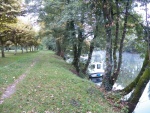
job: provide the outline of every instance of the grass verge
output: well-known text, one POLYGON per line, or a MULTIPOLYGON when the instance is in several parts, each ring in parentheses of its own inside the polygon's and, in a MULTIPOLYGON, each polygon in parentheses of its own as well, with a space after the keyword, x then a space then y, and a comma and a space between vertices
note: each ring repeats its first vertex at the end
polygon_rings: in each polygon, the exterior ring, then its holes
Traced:
POLYGON ((22 74, 25 72, 28 67, 30 67, 30 66, 34 61, 39 53, 38 52, 24 53, 25 54, 18 53, 17 55, 13 55, 13 53, 11 52, 6 52, 5 55, 6 53, 6 58, 0 58, 0 96, 4 90, 8 85, 13 83, 15 80, 16 79, 22 74))
MULTIPOLYGON (((67 64, 59 57, 54 55, 54 53, 49 51, 42 51, 30 56, 29 59, 33 59, 28 62, 30 65, 32 60, 37 57, 37 61, 35 65, 30 70, 30 71, 25 79, 21 82, 19 84, 17 87, 17 91, 9 98, 5 100, 3 104, 0 105, 0 113, 109 113, 113 113, 112 109, 103 98, 102 94, 96 87, 93 83, 87 80, 83 79, 80 78, 73 74, 68 70, 72 68, 69 64, 67 64)), ((27 62, 26 60, 25 60, 24 60, 26 64, 27 62)), ((20 63, 22 62, 17 62, 20 63)))

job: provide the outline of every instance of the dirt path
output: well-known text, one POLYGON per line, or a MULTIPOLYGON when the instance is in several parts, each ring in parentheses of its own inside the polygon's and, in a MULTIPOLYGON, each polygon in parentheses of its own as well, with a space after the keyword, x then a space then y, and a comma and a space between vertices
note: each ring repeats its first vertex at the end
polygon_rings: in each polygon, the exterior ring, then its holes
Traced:
POLYGON ((35 65, 36 61, 35 61, 30 65, 31 66, 27 68, 26 72, 19 77, 19 78, 15 80, 13 84, 9 85, 5 90, 5 91, 2 95, 0 99, 0 103, 1 105, 4 101, 4 99, 9 98, 13 93, 14 95, 14 93, 16 90, 16 85, 26 77, 32 66, 33 67, 35 65))

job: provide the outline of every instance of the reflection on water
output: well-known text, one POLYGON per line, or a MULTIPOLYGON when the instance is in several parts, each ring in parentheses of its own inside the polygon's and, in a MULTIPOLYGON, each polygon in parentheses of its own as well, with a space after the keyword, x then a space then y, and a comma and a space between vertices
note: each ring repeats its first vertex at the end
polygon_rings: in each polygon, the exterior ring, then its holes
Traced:
POLYGON ((140 57, 140 55, 136 54, 127 53, 123 53, 123 57, 122 62, 121 71, 118 79, 117 82, 118 83, 124 87, 133 81, 138 74, 141 68, 143 62, 143 58, 140 57))
MULTIPOLYGON (((126 86, 133 81, 138 74, 142 66, 143 62, 143 58, 141 58, 139 54, 137 54, 125 53, 127 52, 123 53, 123 57, 122 62, 121 71, 117 81, 118 86, 121 88, 126 86)), ((138 105, 137 105, 135 110, 134 113, 150 113, 150 82, 149 82, 146 87, 142 96, 139 101, 138 105)), ((105 59, 105 52, 103 51, 94 51, 92 58, 93 61, 104 61, 105 59), (98 57, 100 58, 97 58, 98 57)))

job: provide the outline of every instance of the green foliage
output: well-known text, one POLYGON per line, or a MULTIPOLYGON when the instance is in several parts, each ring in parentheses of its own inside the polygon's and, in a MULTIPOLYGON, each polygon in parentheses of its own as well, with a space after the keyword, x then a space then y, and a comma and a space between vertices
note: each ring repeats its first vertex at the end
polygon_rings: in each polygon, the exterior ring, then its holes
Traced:
POLYGON ((44 37, 42 40, 42 44, 45 45, 48 50, 55 50, 56 49, 56 45, 55 41, 53 37, 44 37))
MULTIPOLYGON (((5 23, 12 23, 16 22, 16 17, 19 13, 20 15, 21 10, 20 5, 21 7, 20 1, 16 0, 8 0, 6 1, 2 0, 1 2, 0 11, 1 9, 0 18, 0 26, 5 23)), ((4 29, 0 27, 0 32, 1 30, 2 29, 4 29)))
MULTIPOLYGON (((1 45, 3 49, 4 47, 6 42, 9 41, 13 42, 14 44, 15 45, 20 44, 22 47, 25 42, 23 38, 21 37, 28 37, 28 46, 35 45, 37 46, 38 45, 36 41, 33 38, 35 33, 33 33, 33 29, 32 31, 31 27, 22 25, 18 22, 17 17, 17 16, 21 15, 22 9, 24 9, 20 6, 22 6, 22 0, 2 0, 1 2, 0 11, 1 9, 0 18, 0 45, 1 45), (30 36, 30 40, 29 38, 30 36)), ((2 57, 4 57, 4 52, 2 48, 2 57)))
POLYGON ((9 40, 15 44, 18 44, 24 46, 26 45, 31 46, 35 45, 36 47, 37 43, 37 39, 35 39, 36 34, 35 30, 33 30, 32 26, 29 24, 25 24, 21 22, 18 21, 18 22, 14 24, 10 24, 6 26, 10 29, 9 30, 11 36, 8 37, 8 41, 9 40))

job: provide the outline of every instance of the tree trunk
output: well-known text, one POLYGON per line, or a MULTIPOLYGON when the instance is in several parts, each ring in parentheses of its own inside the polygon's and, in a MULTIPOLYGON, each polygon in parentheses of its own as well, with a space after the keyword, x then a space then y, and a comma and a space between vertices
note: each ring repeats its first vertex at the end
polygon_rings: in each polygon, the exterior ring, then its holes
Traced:
POLYGON ((78 31, 78 45, 75 44, 74 49, 74 59, 73 63, 75 67, 77 72, 80 73, 80 67, 81 69, 80 64, 80 58, 83 44, 83 41, 84 39, 82 35, 82 32, 79 28, 78 31))
POLYGON ((83 73, 86 74, 87 69, 91 60, 93 51, 94 49, 94 42, 91 42, 90 46, 90 50, 88 55, 88 59, 83 70, 83 73))
POLYGON ((4 48, 4 43, 1 39, 1 53, 3 59, 5 57, 4 48))
POLYGON ((31 51, 31 46, 29 47, 30 49, 30 53, 31 51))
POLYGON ((109 1, 105 0, 104 2, 103 0, 103 13, 105 25, 106 39, 106 65, 105 74, 103 79, 102 86, 103 88, 104 86, 105 90, 110 91, 112 89, 112 85, 110 83, 111 78, 112 66, 112 57, 111 59, 112 55, 112 36, 111 32, 112 20, 111 9, 112 11, 111 7, 111 3, 110 5, 109 1))
MULTIPOLYGON (((92 56, 92 55, 94 48, 94 40, 97 36, 98 29, 98 25, 100 20, 99 21, 99 17, 101 14, 101 10, 99 10, 99 6, 96 10, 95 14, 97 14, 95 16, 96 20, 96 24, 94 32, 94 37, 90 44, 90 48, 88 56, 88 59, 82 71, 84 75, 85 73, 86 75, 86 72, 90 63, 92 56)), ((94 1, 97 2, 95 3, 100 5, 98 1, 94 1)))
POLYGON ((121 91, 121 93, 122 91, 124 95, 129 94, 136 86, 140 78, 143 74, 143 73, 145 70, 148 64, 149 57, 147 52, 147 54, 146 53, 145 58, 141 69, 138 75, 133 82, 132 82, 121 91))
POLYGON ((31 45, 31 52, 33 52, 33 47, 31 45))
POLYGON ((75 43, 73 46, 73 54, 74 56, 72 64, 73 64, 76 69, 77 72, 79 73, 78 58, 78 56, 77 45, 75 43))
POLYGON ((9 52, 9 44, 7 47, 7 51, 9 52))
POLYGON ((23 46, 21 44, 21 50, 23 55, 23 46))
POLYGON ((15 51, 14 55, 18 54, 17 53, 17 44, 15 44, 15 51))
MULTIPOLYGON (((68 20, 66 23, 66 26, 63 38, 62 43, 62 47, 64 54, 65 55, 66 53, 66 48, 68 47, 69 43, 68 38, 69 40, 69 24, 70 24, 68 20)), ((64 56, 63 57, 65 60, 65 56, 64 56)))
POLYGON ((120 72, 120 70, 122 62, 122 55, 123 47, 123 43, 125 38, 127 25, 128 14, 129 6, 129 0, 128 0, 126 5, 126 9, 124 21, 124 26, 122 36, 120 43, 119 53, 119 57, 117 70, 115 70, 115 72, 112 77, 111 82, 112 86, 113 86, 117 79, 120 72))
MULTIPOLYGON (((136 79, 138 80, 134 82, 136 83, 133 83, 134 86, 136 84, 135 90, 134 91, 128 100, 128 107, 129 113, 132 113, 134 110, 136 106, 139 101, 139 100, 143 93, 146 86, 150 79, 150 48, 149 43, 150 45, 149 36, 149 31, 146 30, 148 37, 147 36, 148 40, 148 52, 145 57, 145 60, 144 60, 142 68, 140 72, 141 73, 141 77, 139 74, 138 77, 136 79)), ((147 2, 146 4, 146 20, 147 26, 148 28, 147 13, 147 2)))
POLYGON ((78 44, 77 46, 78 40, 76 38, 75 33, 75 29, 74 20, 70 20, 72 21, 69 21, 69 27, 71 32, 70 36, 71 34, 71 38, 73 42, 73 56, 74 56, 72 64, 73 64, 76 69, 76 70, 79 74, 79 64, 78 60, 79 62, 78 57, 78 44))
MULTIPOLYGON (((117 58, 116 54, 118 46, 118 42, 119 28, 119 9, 118 0, 116 0, 116 8, 117 14, 116 21, 116 25, 115 38, 114 43, 113 47, 114 45, 113 50, 113 75, 112 76, 116 76, 117 72, 117 58)), ((114 78, 115 77, 113 77, 113 78, 114 78)), ((113 83, 112 82, 112 84, 113 84, 113 83)))
POLYGON ((59 39, 56 39, 56 53, 59 57, 61 54, 61 47, 59 39))
POLYGON ((140 78, 140 80, 138 82, 136 87, 134 91, 130 97, 128 101, 128 108, 129 106, 128 110, 130 110, 127 112, 132 113, 133 112, 137 104, 138 103, 141 96, 142 95, 145 88, 150 79, 150 61, 146 61, 149 62, 147 67, 146 68, 144 72, 140 78))
POLYGON ((28 47, 26 45, 25 49, 26 47, 26 53, 28 53, 28 47))

